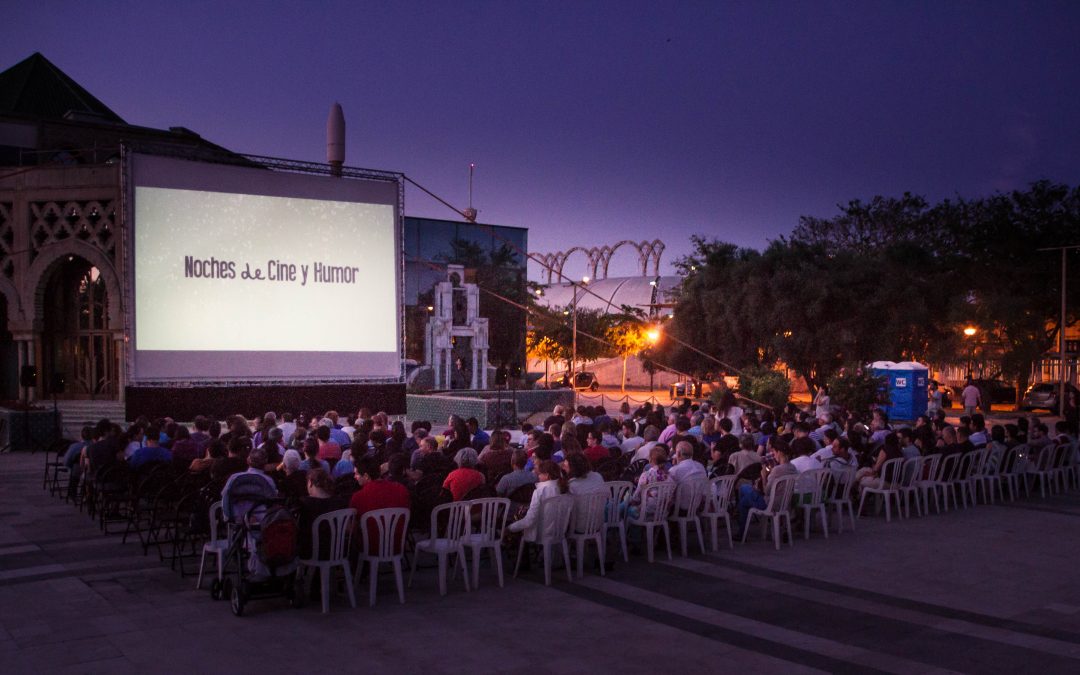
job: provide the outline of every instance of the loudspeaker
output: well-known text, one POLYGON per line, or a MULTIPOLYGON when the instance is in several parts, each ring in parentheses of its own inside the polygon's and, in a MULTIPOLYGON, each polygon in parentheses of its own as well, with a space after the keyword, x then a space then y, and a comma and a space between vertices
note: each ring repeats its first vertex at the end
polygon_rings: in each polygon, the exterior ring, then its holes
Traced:
POLYGON ((511 377, 516 379, 522 377, 522 368, 520 364, 515 363, 511 367, 511 377))
POLYGON ((20 379, 20 386, 27 388, 36 386, 37 374, 36 366, 32 365, 24 365, 21 370, 20 379))
POLYGON ((63 394, 65 390, 66 379, 65 378, 65 374, 61 372, 54 372, 51 377, 50 384, 51 393, 56 394, 63 394))
POLYGON ((496 370, 495 377, 495 384, 498 386, 505 386, 507 383, 507 369, 504 365, 500 365, 496 370))

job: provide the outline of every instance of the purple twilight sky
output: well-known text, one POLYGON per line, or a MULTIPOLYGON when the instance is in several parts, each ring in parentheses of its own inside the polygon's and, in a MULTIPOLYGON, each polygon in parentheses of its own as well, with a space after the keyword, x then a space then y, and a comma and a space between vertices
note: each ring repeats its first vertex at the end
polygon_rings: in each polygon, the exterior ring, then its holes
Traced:
MULTIPOLYGON (((801 214, 830 216, 840 201, 910 191, 932 198, 985 195, 1044 178, 1080 184, 1080 3, 1074 2, 426 2, 59 2, 42 0, 5 6, 0 69, 40 51, 131 123, 157 127, 181 125, 236 151, 325 162, 325 126, 329 106, 340 100, 347 118, 347 164, 401 171, 463 208, 467 201, 467 165, 476 162, 475 200, 483 222, 529 227, 532 252, 658 237, 668 243, 664 268, 689 249, 689 235, 699 233, 756 248, 790 231, 801 214)), ((407 214, 451 218, 453 213, 412 188, 406 195, 407 214)), ((636 256, 625 248, 612 261, 612 273, 632 273, 636 256)), ((581 257, 567 272, 582 273, 581 257)))

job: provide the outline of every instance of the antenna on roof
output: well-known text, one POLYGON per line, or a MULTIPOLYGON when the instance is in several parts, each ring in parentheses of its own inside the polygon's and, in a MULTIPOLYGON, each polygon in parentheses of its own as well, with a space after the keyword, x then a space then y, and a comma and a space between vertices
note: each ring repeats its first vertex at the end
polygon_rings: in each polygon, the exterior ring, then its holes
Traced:
POLYGON ((471 223, 475 223, 478 212, 473 206, 473 201, 472 197, 473 191, 473 179, 475 167, 475 163, 470 163, 469 168, 469 206, 462 212, 467 221, 471 223))

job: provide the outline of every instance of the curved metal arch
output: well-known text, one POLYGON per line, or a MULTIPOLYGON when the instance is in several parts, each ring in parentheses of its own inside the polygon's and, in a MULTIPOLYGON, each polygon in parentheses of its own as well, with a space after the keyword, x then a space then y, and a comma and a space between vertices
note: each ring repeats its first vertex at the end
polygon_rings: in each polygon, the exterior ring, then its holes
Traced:
POLYGON ((575 246, 559 253, 560 259, 556 269, 559 276, 559 280, 561 281, 565 264, 572 254, 578 251, 584 253, 587 259, 587 268, 590 277, 596 278, 598 261, 597 250, 595 247, 586 249, 580 246, 575 246))
POLYGON ((566 250, 543 254, 534 254, 545 268, 548 284, 561 282, 566 261, 575 252, 580 251, 587 256, 589 275, 595 279, 607 279, 609 264, 614 253, 623 246, 628 245, 636 249, 638 255, 639 269, 642 276, 649 276, 649 266, 652 262, 652 276, 659 276, 660 261, 666 245, 659 238, 654 240, 637 242, 630 240, 622 240, 614 244, 588 248, 576 246, 566 250))

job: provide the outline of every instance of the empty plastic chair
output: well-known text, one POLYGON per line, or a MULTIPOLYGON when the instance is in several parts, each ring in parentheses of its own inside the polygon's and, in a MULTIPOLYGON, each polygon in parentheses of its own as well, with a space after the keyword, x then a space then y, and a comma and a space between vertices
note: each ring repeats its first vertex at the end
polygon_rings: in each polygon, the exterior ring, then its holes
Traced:
POLYGON ((464 540, 464 544, 472 556, 473 588, 479 587, 479 570, 481 556, 484 550, 488 550, 497 573, 499 586, 504 587, 502 536, 512 501, 506 498, 483 498, 470 501, 473 521, 471 530, 464 540))
POLYGON ((600 566, 601 575, 605 575, 605 548, 603 534, 605 526, 604 521, 605 509, 608 499, 608 491, 604 490, 585 494, 573 495, 574 505, 572 523, 567 536, 575 543, 577 563, 577 576, 582 579, 584 572, 584 561, 585 545, 590 541, 596 544, 600 566))
POLYGON ((369 564, 369 606, 375 606, 377 591, 378 569, 380 564, 389 563, 393 567, 400 603, 405 602, 402 562, 410 513, 408 508, 387 508, 367 512, 360 517, 358 531, 361 541, 361 550, 356 571, 357 581, 361 575, 365 562, 369 564))
POLYGON ((718 528, 719 521, 723 520, 729 544, 729 549, 733 549, 732 527, 729 510, 730 502, 736 478, 736 474, 729 474, 711 479, 710 490, 706 497, 705 506, 698 517, 709 522, 712 545, 713 552, 719 551, 718 528))
POLYGON ((633 489, 633 484, 628 481, 613 481, 604 483, 609 493, 605 511, 605 515, 603 536, 605 549, 607 544, 607 537, 610 530, 618 530, 622 552, 625 562, 629 562, 626 528, 627 524, 627 517, 624 503, 633 489))
POLYGON ((227 536, 221 536, 220 527, 225 525, 222 515, 222 501, 216 501, 209 507, 210 539, 203 544, 196 589, 201 589, 207 554, 213 554, 216 559, 217 576, 216 578, 219 583, 224 580, 224 557, 229 547, 229 540, 227 536))
POLYGON ((831 473, 828 469, 821 468, 810 470, 800 473, 796 482, 796 496, 801 497, 798 506, 803 510, 804 539, 809 539, 811 522, 816 512, 820 516, 820 520, 824 537, 828 539, 828 519, 825 500, 830 485, 831 473))
POLYGON ((438 505, 432 511, 430 521, 430 538, 416 542, 408 586, 411 587, 421 553, 426 553, 436 556, 438 564, 438 586, 440 595, 447 595, 447 570, 450 557, 454 555, 454 564, 461 567, 463 573, 466 592, 470 590, 469 581, 469 572, 466 565, 464 543, 470 531, 471 502, 460 501, 438 505), (440 534, 439 524, 444 518, 446 523, 440 534))
POLYGON ((700 551, 705 552, 704 540, 699 515, 710 488, 710 484, 707 478, 702 478, 695 480, 690 480, 677 485, 672 513, 669 517, 669 521, 674 523, 679 527, 681 553, 683 557, 688 557, 688 544, 689 526, 693 525, 695 529, 700 551))

